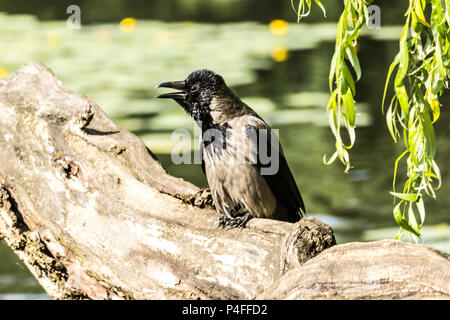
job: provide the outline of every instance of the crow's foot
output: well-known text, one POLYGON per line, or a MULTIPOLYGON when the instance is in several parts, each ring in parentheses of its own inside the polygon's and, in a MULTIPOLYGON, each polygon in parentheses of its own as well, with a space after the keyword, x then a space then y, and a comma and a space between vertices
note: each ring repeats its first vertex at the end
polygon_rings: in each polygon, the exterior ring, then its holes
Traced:
POLYGON ((249 220, 253 218, 253 216, 248 212, 247 211, 244 215, 233 218, 230 218, 226 216, 221 216, 219 219, 219 226, 223 228, 244 228, 246 224, 249 220))

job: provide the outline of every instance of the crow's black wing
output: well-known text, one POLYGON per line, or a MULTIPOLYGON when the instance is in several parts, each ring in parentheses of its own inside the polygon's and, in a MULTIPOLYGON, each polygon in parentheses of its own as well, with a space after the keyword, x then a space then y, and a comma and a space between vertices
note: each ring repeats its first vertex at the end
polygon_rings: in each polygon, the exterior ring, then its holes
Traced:
POLYGON ((305 206, 295 180, 290 170, 278 139, 275 133, 271 131, 267 125, 263 128, 259 128, 248 124, 246 127, 247 132, 253 130, 259 133, 256 135, 257 139, 257 148, 258 156, 257 165, 260 169, 260 173, 267 183, 278 201, 284 206, 287 211, 288 218, 290 222, 297 222, 305 213, 305 206), (272 161, 278 161, 278 170, 272 174, 264 174, 263 169, 273 165, 272 161), (267 144, 267 150, 261 150, 261 139, 266 140, 267 144), (271 155, 262 159, 261 157, 267 152, 271 155), (274 155, 269 153, 274 152, 274 155))
POLYGON ((200 145, 200 151, 199 149, 201 160, 201 168, 204 174, 206 175, 205 166, 205 162, 203 156, 203 142, 201 142, 200 145))

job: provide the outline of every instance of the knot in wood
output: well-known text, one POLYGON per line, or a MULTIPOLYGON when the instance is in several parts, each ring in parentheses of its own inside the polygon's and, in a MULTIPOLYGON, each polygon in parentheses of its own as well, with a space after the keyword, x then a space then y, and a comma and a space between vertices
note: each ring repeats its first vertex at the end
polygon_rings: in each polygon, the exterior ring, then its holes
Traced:
POLYGON ((334 246, 336 242, 332 228, 328 225, 312 217, 305 217, 293 225, 292 231, 286 235, 286 236, 281 247, 280 276, 291 269, 300 266, 326 249, 334 246))

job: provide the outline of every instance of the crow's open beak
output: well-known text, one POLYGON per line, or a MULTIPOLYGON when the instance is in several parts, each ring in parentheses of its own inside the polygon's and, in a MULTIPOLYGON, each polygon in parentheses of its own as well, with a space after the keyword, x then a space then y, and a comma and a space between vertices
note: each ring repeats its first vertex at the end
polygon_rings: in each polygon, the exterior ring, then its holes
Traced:
POLYGON ((155 87, 158 88, 163 87, 181 90, 181 91, 163 94, 156 97, 158 98, 165 98, 180 99, 184 99, 186 95, 184 91, 185 87, 185 81, 173 81, 171 82, 165 82, 158 85, 155 87))

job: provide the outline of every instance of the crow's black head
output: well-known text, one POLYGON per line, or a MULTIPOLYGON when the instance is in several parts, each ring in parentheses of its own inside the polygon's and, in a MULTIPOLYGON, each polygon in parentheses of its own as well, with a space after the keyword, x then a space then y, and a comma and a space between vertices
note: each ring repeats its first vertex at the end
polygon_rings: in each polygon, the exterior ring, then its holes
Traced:
POLYGON ((198 70, 193 72, 183 81, 163 82, 156 87, 164 87, 176 89, 181 91, 159 95, 158 98, 172 98, 183 107, 188 114, 192 115, 197 122, 203 122, 202 127, 209 126, 212 122, 210 105, 214 97, 218 95, 226 86, 222 77, 209 70, 198 70))

